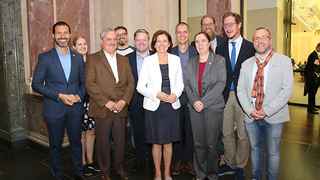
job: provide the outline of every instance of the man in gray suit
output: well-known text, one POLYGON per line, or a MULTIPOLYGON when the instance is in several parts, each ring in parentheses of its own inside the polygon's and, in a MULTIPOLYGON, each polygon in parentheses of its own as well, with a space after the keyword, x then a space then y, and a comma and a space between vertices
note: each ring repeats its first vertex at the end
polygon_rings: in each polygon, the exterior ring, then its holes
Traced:
POLYGON ((243 63, 240 72, 237 91, 237 96, 242 107, 245 113, 245 123, 247 132, 251 146, 252 179, 262 179, 263 174, 264 152, 264 142, 266 145, 267 153, 266 162, 266 173, 267 179, 277 179, 278 175, 280 158, 279 147, 284 122, 290 121, 288 104, 287 104, 293 92, 294 85, 293 82, 293 72, 291 59, 281 54, 275 53, 271 47, 272 41, 270 32, 266 29, 260 26, 256 31, 253 37, 253 42, 256 52, 255 56, 248 59, 243 63))

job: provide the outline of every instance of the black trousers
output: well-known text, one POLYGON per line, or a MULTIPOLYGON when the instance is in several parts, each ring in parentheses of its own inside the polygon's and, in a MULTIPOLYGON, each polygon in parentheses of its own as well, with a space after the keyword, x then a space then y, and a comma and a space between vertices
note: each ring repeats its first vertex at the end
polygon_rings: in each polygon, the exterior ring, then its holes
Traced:
POLYGON ((185 93, 183 93, 179 98, 181 105, 180 110, 179 108, 180 114, 180 141, 176 142, 173 143, 173 152, 175 159, 176 162, 182 162, 183 160, 183 143, 185 146, 185 161, 186 163, 193 162, 193 151, 194 145, 190 117, 190 113, 188 107, 188 101, 187 97, 185 93))

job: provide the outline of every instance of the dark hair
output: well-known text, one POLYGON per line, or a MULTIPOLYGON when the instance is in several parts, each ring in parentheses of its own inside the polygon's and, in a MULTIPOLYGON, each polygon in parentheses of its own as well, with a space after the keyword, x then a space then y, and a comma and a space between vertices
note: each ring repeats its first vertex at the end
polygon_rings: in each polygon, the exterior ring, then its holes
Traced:
POLYGON ((163 30, 159 30, 155 32, 152 38, 151 47, 151 48, 153 52, 157 52, 156 48, 154 47, 157 41, 158 36, 163 34, 166 35, 170 44, 170 46, 168 48, 167 52, 170 53, 172 49, 173 45, 171 36, 167 31, 163 30))
POLYGON ((71 29, 69 25, 65 22, 64 21, 60 21, 56 23, 55 23, 53 27, 52 33, 55 34, 55 27, 58 26, 68 26, 70 35, 71 33, 71 29))
POLYGON ((120 29, 126 30, 125 31, 127 34, 127 28, 123 26, 118 26, 113 30, 116 31, 120 29))
POLYGON ((214 24, 216 23, 216 22, 213 16, 209 14, 206 15, 201 18, 201 23, 200 21, 202 27, 202 22, 204 18, 211 18, 212 19, 214 24))
POLYGON ((224 14, 222 18, 222 23, 224 23, 225 18, 229 17, 230 16, 234 17, 237 24, 238 24, 242 22, 241 16, 239 14, 232 12, 228 12, 224 14))
POLYGON ((255 30, 257 31, 258 30, 262 30, 262 29, 267 31, 269 34, 269 35, 271 39, 271 34, 269 30, 263 27, 259 27, 255 30))
POLYGON ((147 34, 149 40, 149 33, 144 29, 138 29, 134 34, 134 40, 136 36, 138 33, 143 33, 147 34))
POLYGON ((318 48, 320 45, 320 43, 318 43, 316 47, 318 48))
POLYGON ((195 44, 196 46, 196 37, 201 34, 204 34, 208 41, 210 45, 209 48, 209 49, 213 54, 213 51, 211 43, 210 38, 208 34, 204 32, 200 32, 196 34, 194 38, 195 44))
POLYGON ((186 25, 188 28, 189 33, 190 32, 190 28, 188 24, 184 22, 181 22, 177 24, 175 28, 175 34, 177 31, 177 27, 180 25, 186 25))

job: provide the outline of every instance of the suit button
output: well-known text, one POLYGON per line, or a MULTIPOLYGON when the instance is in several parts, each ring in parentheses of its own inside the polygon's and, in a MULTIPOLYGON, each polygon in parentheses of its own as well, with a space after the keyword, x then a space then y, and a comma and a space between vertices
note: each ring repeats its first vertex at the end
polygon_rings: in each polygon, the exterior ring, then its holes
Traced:
POLYGON ((69 83, 66 85, 69 86, 69 83))

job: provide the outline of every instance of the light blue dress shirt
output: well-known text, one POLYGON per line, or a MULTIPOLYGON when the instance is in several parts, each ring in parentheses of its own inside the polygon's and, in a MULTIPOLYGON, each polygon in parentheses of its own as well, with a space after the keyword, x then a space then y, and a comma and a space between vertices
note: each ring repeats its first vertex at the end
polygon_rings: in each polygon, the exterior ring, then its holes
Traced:
POLYGON ((63 68, 66 79, 68 82, 71 70, 71 57, 69 47, 67 53, 65 56, 61 53, 60 52, 57 48, 56 46, 55 48, 56 50, 61 64, 63 68))

